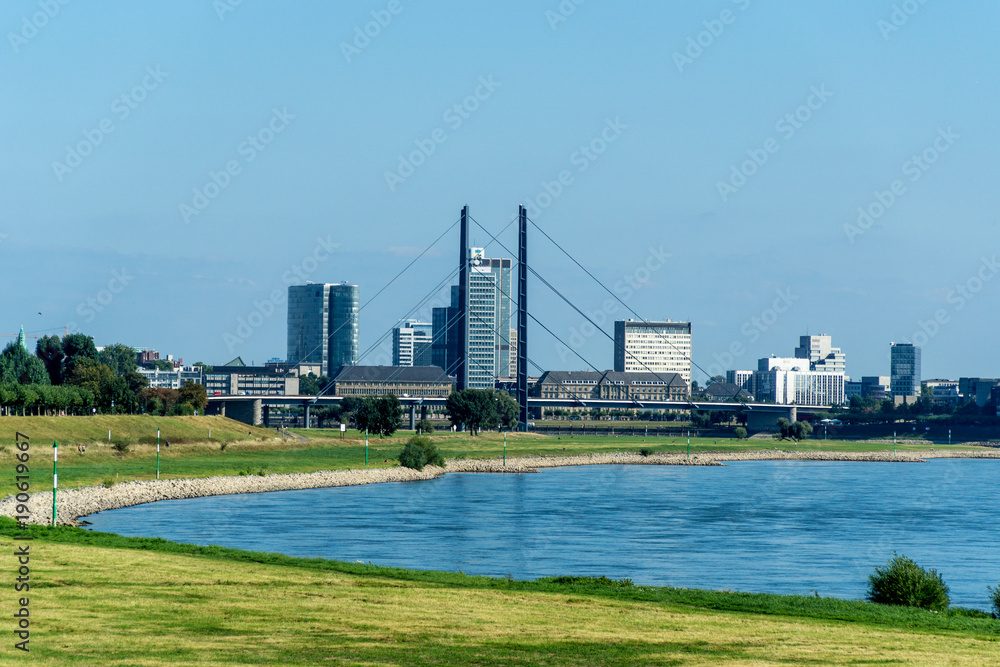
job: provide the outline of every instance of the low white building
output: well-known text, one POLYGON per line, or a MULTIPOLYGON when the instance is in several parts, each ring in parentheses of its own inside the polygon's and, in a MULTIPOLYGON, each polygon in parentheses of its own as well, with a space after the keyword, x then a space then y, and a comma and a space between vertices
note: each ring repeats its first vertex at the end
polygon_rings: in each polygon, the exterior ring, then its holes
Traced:
POLYGON ((198 384, 204 384, 203 368, 199 366, 189 366, 166 370, 139 368, 138 372, 146 378, 151 388, 160 388, 179 389, 188 381, 198 384))
POLYGON ((780 404, 811 405, 840 405, 845 403, 845 376, 844 372, 810 371, 807 359, 769 357, 759 360, 758 369, 754 374, 753 381, 755 400, 780 404))

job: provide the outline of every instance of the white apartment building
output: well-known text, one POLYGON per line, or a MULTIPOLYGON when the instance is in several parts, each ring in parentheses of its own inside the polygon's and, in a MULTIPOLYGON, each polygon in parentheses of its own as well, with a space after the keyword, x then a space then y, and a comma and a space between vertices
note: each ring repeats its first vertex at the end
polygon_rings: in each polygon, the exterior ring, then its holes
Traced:
POLYGON ((846 357, 840 348, 832 347, 832 336, 824 335, 814 335, 800 336, 800 343, 794 353, 796 359, 808 360, 809 370, 846 373, 846 357))
POLYGON ((202 366, 188 366, 167 371, 156 369, 137 368, 138 372, 147 379, 151 388, 158 388, 179 389, 188 381, 198 384, 204 384, 203 370, 202 366))
POLYGON ((811 371, 807 359, 801 358, 788 358, 770 357, 760 359, 758 363, 758 371, 754 373, 753 382, 755 400, 780 404, 813 405, 839 405, 845 403, 845 387, 846 379, 843 372, 823 371, 811 371))
POLYGON ((678 373, 689 386, 691 382, 692 330, 691 322, 676 322, 671 320, 656 322, 627 320, 615 322, 615 333, 614 370, 620 372, 678 373))
POLYGON ((431 353, 432 339, 432 324, 415 321, 408 321, 401 326, 393 328, 392 357, 392 365, 402 367, 419 367, 432 365, 431 353))

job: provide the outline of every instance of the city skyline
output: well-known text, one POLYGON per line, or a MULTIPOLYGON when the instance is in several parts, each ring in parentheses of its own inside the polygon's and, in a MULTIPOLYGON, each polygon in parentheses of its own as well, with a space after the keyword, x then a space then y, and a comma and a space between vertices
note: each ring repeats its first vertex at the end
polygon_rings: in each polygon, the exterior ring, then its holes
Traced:
MULTIPOLYGON (((0 13, 6 39, 0 65, 9 94, 0 249, 11 273, 32 278, 5 290, 6 332, 59 333, 67 326, 94 336, 98 344, 121 342, 180 351, 190 360, 269 359, 285 349, 284 294, 292 283, 352 281, 372 297, 454 221, 463 203, 494 234, 525 204, 533 218, 647 321, 687 320, 697 332, 695 362, 705 367, 739 349, 731 368, 748 367, 806 331, 835 335, 857 376, 888 373, 888 341, 921 345, 925 377, 1000 375, 977 351, 987 348, 998 299, 994 245, 1000 225, 991 177, 1000 131, 992 121, 998 98, 997 45, 991 36, 1000 8, 982 0, 949 8, 925 3, 900 26, 892 21, 893 3, 852 0, 831 7, 740 2, 637 5, 629 11, 587 2, 565 17, 554 7, 516 1, 500 7, 402 4, 403 10, 361 48, 353 41, 385 3, 341 7, 312 2, 293 14, 244 3, 221 15, 203 2, 178 2, 168 8, 105 4, 86 13, 68 4, 42 26, 23 34, 39 6, 35 2, 8 2, 0 13), (466 34, 463 59, 424 46, 466 34)), ((360 349, 367 349, 454 266, 450 236, 421 257, 404 283, 392 285, 364 310, 360 349)), ((605 310, 606 296, 533 230, 533 266, 606 326, 633 314, 605 310)), ((577 314, 533 283, 533 308, 552 317, 557 333, 601 368, 613 367, 613 350, 577 314)), ((531 322, 532 358, 546 368, 577 369, 583 363, 531 322)), ((493 256, 509 255, 474 226, 470 242, 493 256)), ((510 228, 499 239, 513 248, 510 228)))

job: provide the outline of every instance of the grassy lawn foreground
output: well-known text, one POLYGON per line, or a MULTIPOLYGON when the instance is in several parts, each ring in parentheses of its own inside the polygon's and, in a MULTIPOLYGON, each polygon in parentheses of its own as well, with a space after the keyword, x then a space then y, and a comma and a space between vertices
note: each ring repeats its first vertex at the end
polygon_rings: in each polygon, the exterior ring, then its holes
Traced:
MULTIPOLYGON (((31 664, 165 665, 170 664, 459 664, 512 665, 683 664, 695 665, 862 664, 963 665, 1000 664, 1000 621, 931 614, 927 612, 840 601, 651 588, 508 581, 446 573, 416 572, 311 559, 301 559, 92 533, 77 529, 36 527, 31 545, 31 664)), ((2 550, 12 552, 14 523, 5 519, 0 527, 2 550)), ((4 664, 27 664, 26 656, 15 654, 10 640, 3 648, 4 664)), ((13 607, 13 591, 5 586, 4 608, 13 607)))

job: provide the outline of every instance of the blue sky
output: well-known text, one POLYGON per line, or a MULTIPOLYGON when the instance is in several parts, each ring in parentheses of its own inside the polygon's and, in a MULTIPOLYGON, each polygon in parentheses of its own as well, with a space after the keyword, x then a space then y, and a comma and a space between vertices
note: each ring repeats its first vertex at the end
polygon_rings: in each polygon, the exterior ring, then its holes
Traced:
MULTIPOLYGON (((285 354, 285 303, 272 301, 299 272, 314 281, 358 283, 364 303, 454 221, 462 205, 495 234, 528 202, 535 220, 609 286, 636 281, 625 301, 644 318, 693 321, 695 362, 710 371, 754 367, 759 356, 791 354, 800 334, 828 332, 845 352, 851 376, 887 374, 889 341, 922 343, 924 378, 1000 375, 993 349, 1000 280, 995 280, 1000 220, 997 186, 1000 6, 993 2, 846 0, 835 4, 717 0, 681 3, 574 1, 479 3, 410 0, 345 3, 184 0, 160 4, 7 1, 0 8, 0 155, 0 254, 6 267, 1 333, 42 332, 74 326, 104 344, 119 342, 218 364, 238 354, 257 363, 285 354), (423 145, 412 172, 399 166, 423 145), (375 37, 354 42, 366 26, 375 37)), ((451 233, 361 313, 362 350, 371 347, 400 318, 416 313, 430 319, 420 302, 457 262, 457 233, 451 233)), ((531 310, 592 364, 610 368, 613 344, 533 280, 531 310)), ((623 316, 603 307, 608 296, 535 233, 531 265, 600 321, 623 316)), ((530 331, 531 359, 545 368, 580 369, 586 365, 536 326, 530 331)), ((383 345, 363 361, 385 361, 383 345)), ((515 248, 513 226, 499 240, 515 248)))

